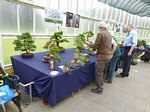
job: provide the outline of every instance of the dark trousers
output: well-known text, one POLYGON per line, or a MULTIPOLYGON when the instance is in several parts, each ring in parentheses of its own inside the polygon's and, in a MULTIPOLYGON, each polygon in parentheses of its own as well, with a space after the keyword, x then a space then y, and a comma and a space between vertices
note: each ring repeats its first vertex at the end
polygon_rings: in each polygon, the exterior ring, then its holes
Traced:
POLYGON ((103 89, 103 80, 105 79, 107 71, 108 65, 110 60, 105 60, 107 61, 96 61, 95 64, 95 77, 96 79, 95 80, 97 88, 103 89))
MULTIPOLYGON (((132 54, 131 56, 128 56, 128 53, 131 47, 125 47, 123 53, 123 61, 124 59, 123 67, 122 76, 127 76, 128 77, 129 76, 130 66, 132 54)), ((132 53, 133 55, 133 52, 132 53)))

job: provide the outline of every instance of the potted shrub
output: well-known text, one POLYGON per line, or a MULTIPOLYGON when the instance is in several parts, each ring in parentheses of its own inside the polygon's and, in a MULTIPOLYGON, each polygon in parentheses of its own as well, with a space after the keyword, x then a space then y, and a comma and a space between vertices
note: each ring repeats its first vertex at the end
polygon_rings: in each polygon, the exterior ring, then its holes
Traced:
POLYGON ((87 38, 85 39, 88 41, 90 41, 89 38, 95 35, 94 34, 92 31, 87 31, 89 32, 83 33, 85 34, 87 38))
POLYGON ((59 32, 55 32, 54 35, 51 36, 49 40, 45 45, 44 48, 47 49, 48 49, 48 46, 53 42, 57 44, 55 45, 59 48, 59 52, 62 52, 66 50, 58 44, 65 42, 70 42, 66 39, 64 39, 62 38, 63 32, 61 31, 59 32))
POLYGON ((22 35, 17 36, 17 38, 18 39, 14 40, 13 44, 17 45, 15 47, 15 51, 19 51, 24 52, 26 53, 22 53, 21 56, 23 58, 32 58, 33 57, 33 53, 31 53, 31 51, 35 51, 36 47, 34 44, 35 41, 33 39, 30 33, 28 32, 24 32, 26 33, 22 33, 22 35))
POLYGON ((51 71, 52 70, 56 70, 55 60, 56 61, 57 59, 60 63, 61 61, 61 57, 57 54, 59 54, 59 48, 56 46, 52 46, 50 47, 49 48, 48 54, 50 66, 51 71))
POLYGON ((75 42, 76 48, 80 50, 78 51, 80 51, 85 48, 84 46, 85 40, 85 36, 82 34, 80 34, 76 37, 75 42))
POLYGON ((79 63, 82 65, 84 65, 88 63, 90 59, 90 56, 87 54, 81 54, 80 52, 79 59, 79 63))
POLYGON ((142 46, 146 47, 147 44, 145 40, 139 40, 138 38, 138 46, 142 46))

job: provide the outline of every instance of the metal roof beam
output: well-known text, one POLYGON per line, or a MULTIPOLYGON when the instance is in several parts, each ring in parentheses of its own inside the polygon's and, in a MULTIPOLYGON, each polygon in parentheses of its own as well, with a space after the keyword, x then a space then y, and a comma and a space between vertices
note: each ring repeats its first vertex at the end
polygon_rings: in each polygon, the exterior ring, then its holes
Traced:
POLYGON ((140 2, 136 1, 138 2, 134 2, 128 9, 128 12, 133 12, 131 11, 130 10, 130 9, 133 10, 130 8, 138 4, 140 2))
MULTIPOLYGON (((132 0, 127 0, 129 1, 125 3, 127 4, 123 4, 125 8, 125 6, 132 0)), ((120 7, 122 5, 121 3, 120 7)))

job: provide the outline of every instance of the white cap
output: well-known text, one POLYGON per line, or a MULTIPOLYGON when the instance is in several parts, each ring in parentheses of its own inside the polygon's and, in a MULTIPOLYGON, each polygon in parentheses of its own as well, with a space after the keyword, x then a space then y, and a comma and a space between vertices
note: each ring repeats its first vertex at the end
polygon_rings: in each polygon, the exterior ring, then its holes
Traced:
POLYGON ((99 23, 99 27, 106 28, 106 22, 102 21, 99 23))
POLYGON ((109 23, 108 25, 107 23, 106 28, 108 31, 112 30, 112 28, 109 23))

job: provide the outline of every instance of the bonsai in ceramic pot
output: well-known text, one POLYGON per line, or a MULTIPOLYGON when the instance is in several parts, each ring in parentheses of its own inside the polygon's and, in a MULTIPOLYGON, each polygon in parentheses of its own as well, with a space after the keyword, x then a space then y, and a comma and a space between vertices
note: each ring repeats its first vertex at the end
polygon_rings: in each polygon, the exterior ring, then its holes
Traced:
POLYGON ((56 65, 55 61, 58 60, 60 63, 61 61, 61 57, 59 55, 59 48, 56 46, 52 46, 50 47, 49 48, 49 52, 48 50, 49 57, 50 69, 52 70, 56 70, 56 66, 55 63, 56 65))
POLYGON ((64 48, 60 46, 60 43, 66 42, 70 42, 66 39, 64 39, 62 38, 63 32, 61 31, 59 32, 55 32, 54 35, 52 35, 49 39, 49 41, 45 44, 44 48, 47 49, 48 49, 48 46, 53 42, 55 42, 57 47, 59 48, 59 52, 63 52, 66 50, 64 48))
POLYGON ((76 49, 79 49, 80 52, 82 49, 85 49, 84 45, 85 41, 85 37, 84 34, 80 34, 76 37, 75 42, 76 49))
POLYGON ((24 58, 32 58, 33 57, 33 53, 31 53, 31 51, 35 51, 36 47, 34 44, 35 41, 33 39, 30 33, 28 32, 24 32, 26 33, 22 33, 22 35, 17 36, 17 37, 16 41, 15 39, 13 43, 15 46, 15 51, 18 51, 25 52, 21 54, 21 57, 24 58))

